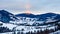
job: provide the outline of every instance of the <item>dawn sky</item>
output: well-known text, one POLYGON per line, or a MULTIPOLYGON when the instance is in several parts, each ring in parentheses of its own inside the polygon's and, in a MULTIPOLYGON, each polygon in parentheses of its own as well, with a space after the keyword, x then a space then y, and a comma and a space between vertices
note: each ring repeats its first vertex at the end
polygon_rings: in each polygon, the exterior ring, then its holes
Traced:
POLYGON ((3 9, 8 11, 14 14, 23 13, 26 11, 26 4, 28 4, 29 3, 31 7, 30 8, 29 10, 34 14, 38 14, 50 12, 59 13, 60 15, 60 0, 0 0, 0 10, 2 10, 3 9))

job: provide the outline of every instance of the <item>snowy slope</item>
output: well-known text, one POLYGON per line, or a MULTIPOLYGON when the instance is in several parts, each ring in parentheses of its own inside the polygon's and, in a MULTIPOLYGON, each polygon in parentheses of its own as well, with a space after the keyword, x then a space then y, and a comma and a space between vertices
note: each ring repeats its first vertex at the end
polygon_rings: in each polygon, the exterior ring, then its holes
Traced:
POLYGON ((15 25, 7 23, 1 23, 4 25, 0 26, 1 27, 6 27, 10 29, 11 30, 18 25, 15 25))
POLYGON ((18 19, 11 13, 5 10, 0 10, 0 21, 5 23, 9 23, 9 21, 18 19))
MULTIPOLYGON (((60 23, 60 21, 57 20, 60 20, 60 18, 59 17, 60 17, 60 15, 59 14, 54 14, 54 13, 46 13, 46 14, 42 14, 42 15, 33 15, 33 14, 29 14, 28 16, 27 14, 20 14, 15 17, 19 20, 17 20, 15 19, 14 15, 11 15, 9 14, 8 16, 7 13, 6 13, 7 16, 5 17, 5 14, 2 19, 5 21, 4 19, 6 18, 6 19, 9 17, 9 19, 8 20, 9 22, 7 22, 6 23, 1 21, 0 24, 2 23, 3 25, 0 26, 0 27, 6 27, 9 28, 10 30, 14 30, 14 31, 20 31, 20 32, 23 31, 23 32, 29 32, 30 31, 34 32, 35 31, 41 30, 43 31, 46 30, 46 27, 49 30, 53 29, 54 30, 55 28, 57 28, 57 25, 52 25, 56 23, 60 23), (10 20, 10 19, 13 19, 13 20, 10 20), (31 17, 31 16, 33 16, 31 17), (25 15, 25 16, 24 16, 25 15), (59 16, 59 17, 58 17, 59 16), (4 19, 3 18, 4 18, 4 19), (52 23, 52 24, 51 24, 52 23)), ((2 12, 3 13, 3 12, 2 12)))

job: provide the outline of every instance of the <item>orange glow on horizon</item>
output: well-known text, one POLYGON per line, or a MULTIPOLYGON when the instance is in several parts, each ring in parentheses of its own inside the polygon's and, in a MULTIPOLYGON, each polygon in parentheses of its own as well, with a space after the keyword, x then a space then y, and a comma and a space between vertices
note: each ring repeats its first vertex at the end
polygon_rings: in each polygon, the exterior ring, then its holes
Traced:
POLYGON ((31 11, 30 10, 26 10, 25 14, 26 13, 27 14, 31 14, 31 11))
POLYGON ((28 3, 28 5, 27 3, 25 7, 26 9, 25 13, 27 14, 31 14, 30 7, 31 9, 31 5, 28 3))

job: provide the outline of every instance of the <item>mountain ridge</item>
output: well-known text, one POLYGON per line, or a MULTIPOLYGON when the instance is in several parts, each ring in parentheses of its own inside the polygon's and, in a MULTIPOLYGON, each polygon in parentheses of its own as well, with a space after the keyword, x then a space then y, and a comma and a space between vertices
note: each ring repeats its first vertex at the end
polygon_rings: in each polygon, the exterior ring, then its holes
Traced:
POLYGON ((5 21, 8 22, 11 20, 12 20, 19 19, 15 17, 24 17, 28 18, 26 17, 33 18, 37 18, 38 20, 36 21, 41 21, 42 20, 43 21, 47 19, 56 19, 54 20, 60 19, 60 14, 51 13, 39 14, 40 15, 28 14, 24 13, 18 14, 15 15, 5 10, 0 10, 0 21, 5 22, 5 21), (11 18, 12 18, 13 19, 11 19, 11 18))
MULTIPOLYGON (((48 17, 52 18, 52 15, 54 17, 58 16, 57 17, 59 16, 60 17, 60 14, 51 13, 39 14, 40 15, 29 14, 21 13, 23 14, 18 14, 14 16, 20 17, 24 17, 35 18, 42 18, 46 17, 44 18, 48 17)), ((59 18, 59 19, 60 19, 60 18, 59 18)))
POLYGON ((6 23, 7 23, 11 20, 15 20, 12 18, 18 19, 14 16, 15 15, 5 10, 0 10, 0 21, 6 23))

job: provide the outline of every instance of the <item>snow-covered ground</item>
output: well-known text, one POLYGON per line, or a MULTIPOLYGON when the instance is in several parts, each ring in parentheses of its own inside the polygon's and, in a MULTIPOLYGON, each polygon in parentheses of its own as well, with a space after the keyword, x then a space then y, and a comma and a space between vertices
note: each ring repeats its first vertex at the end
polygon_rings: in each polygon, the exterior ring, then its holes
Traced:
POLYGON ((13 28, 17 26, 18 25, 15 25, 7 23, 3 23, 3 24, 4 25, 0 26, 1 27, 6 27, 12 30, 13 28))
MULTIPOLYGON (((26 20, 24 20, 25 18, 23 20, 19 19, 21 20, 11 21, 9 22, 11 23, 1 23, 4 25, 0 26, 1 27, 6 27, 10 29, 11 30, 13 30, 13 28, 16 32, 19 31, 21 32, 22 31, 25 33, 30 31, 34 32, 34 31, 38 32, 36 31, 41 30, 43 31, 47 29, 48 29, 48 30, 57 28, 57 26, 53 26, 49 24, 48 25, 36 26, 26 26, 22 25, 24 26, 20 25, 18 25, 16 24, 26 23, 30 25, 34 24, 32 23, 36 23, 43 24, 45 22, 43 21, 37 21, 34 19, 30 18, 26 18, 26 20), (30 21, 30 19, 31 19, 31 20, 30 21)), ((47 19, 46 23, 51 22, 57 21, 55 19, 54 21, 50 19, 47 19)), ((59 23, 60 23, 60 22, 59 21, 59 23)), ((10 33, 9 32, 9 34, 10 34, 10 33)))
POLYGON ((1 34, 13 34, 13 32, 7 32, 5 33, 0 33, 1 34))
MULTIPOLYGON (((5 27, 10 28, 8 29, 13 30, 13 29, 17 32, 15 33, 20 32, 21 32, 25 33, 31 31, 29 32, 33 31, 32 32, 36 31, 37 33, 38 30, 42 30, 42 31, 46 30, 47 27, 48 30, 57 28, 57 26, 46 25, 42 26, 26 26, 16 25, 8 23, 3 23, 3 25, 1 26, 0 27, 5 27), (49 28, 49 26, 50 26, 50 27, 49 28)), ((15 32, 8 32, 6 33, 0 33, 1 34, 11 34, 15 32)), ((57 33, 59 33, 58 31, 57 33)), ((53 33, 52 32, 52 34, 53 34, 53 33)))
POLYGON ((54 29, 56 27, 57 29, 57 26, 52 26, 48 27, 48 25, 40 26, 20 26, 8 23, 2 23, 4 24, 0 27, 6 27, 10 29, 11 31, 14 27, 14 30, 17 31, 17 30, 26 32, 32 31, 32 32, 36 31, 36 33, 39 29, 40 30, 44 31, 46 28, 50 30, 50 29, 54 29), (22 30, 22 29, 23 29, 24 30, 22 30))

